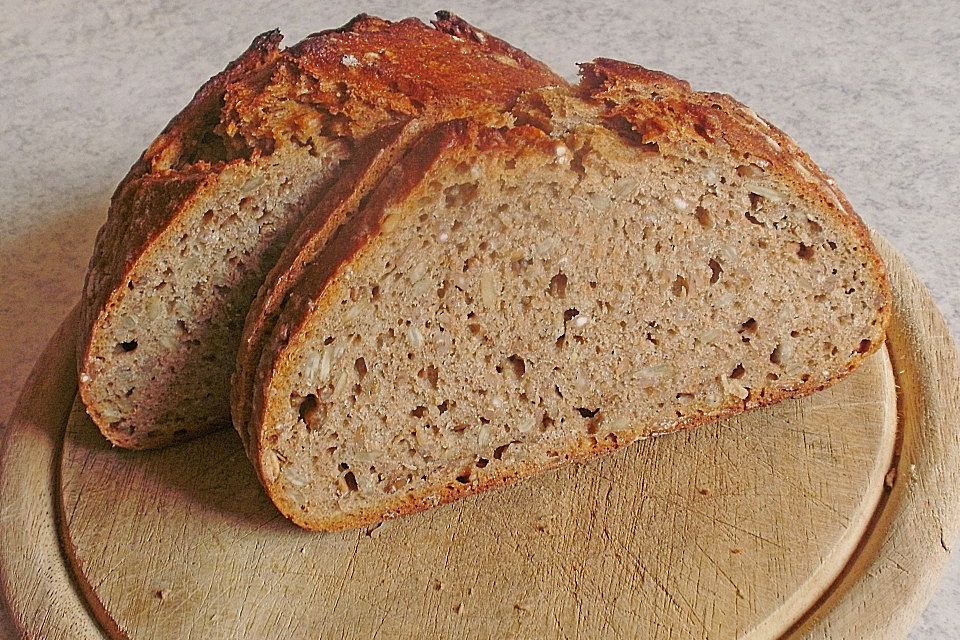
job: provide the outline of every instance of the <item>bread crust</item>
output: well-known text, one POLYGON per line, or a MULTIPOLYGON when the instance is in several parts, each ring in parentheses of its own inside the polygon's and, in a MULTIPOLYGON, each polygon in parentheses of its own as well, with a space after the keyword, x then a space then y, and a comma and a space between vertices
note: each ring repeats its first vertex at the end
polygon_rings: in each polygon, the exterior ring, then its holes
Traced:
POLYGON ((793 187, 803 197, 852 232, 862 243, 873 281, 879 284, 882 299, 876 301, 878 318, 869 348, 852 356, 845 365, 823 379, 775 389, 751 389, 746 399, 731 398, 714 412, 685 418, 651 433, 649 428, 628 429, 596 443, 584 438, 572 444, 556 461, 520 464, 510 469, 479 470, 475 481, 426 488, 381 502, 379 506, 324 518, 309 517, 283 493, 277 477, 271 477, 264 457, 270 445, 267 425, 274 423, 271 404, 274 380, 287 379, 285 353, 299 344, 290 337, 297 336, 310 316, 329 312, 331 301, 323 297, 326 287, 370 239, 380 233, 380 221, 386 207, 405 198, 442 154, 457 154, 456 148, 472 146, 489 152, 500 147, 513 151, 553 153, 553 144, 548 131, 529 125, 495 131, 462 121, 443 124, 425 135, 402 160, 397 170, 385 176, 361 211, 339 231, 314 264, 303 271, 279 314, 279 319, 263 350, 257 370, 250 427, 250 454, 264 488, 282 513, 301 527, 312 530, 336 530, 367 525, 389 518, 422 510, 503 485, 571 461, 583 461, 648 437, 690 428, 792 398, 803 397, 843 379, 879 348, 890 316, 891 298, 885 269, 864 225, 832 181, 787 137, 728 96, 692 92, 688 84, 669 75, 610 60, 598 60, 583 67, 580 97, 598 106, 603 124, 631 143, 721 145, 767 163, 767 169, 793 187))
MULTIPOLYGON (((521 51, 443 11, 432 27, 414 19, 392 22, 361 14, 341 28, 314 34, 289 49, 280 50, 281 33, 274 30, 258 36, 244 54, 202 86, 188 106, 172 120, 129 171, 112 198, 107 221, 98 233, 84 288, 78 343, 79 392, 93 420, 112 443, 129 448, 150 448, 174 441, 172 432, 150 440, 115 430, 98 412, 91 384, 98 373, 91 351, 106 332, 137 268, 151 269, 145 257, 166 231, 178 227, 205 188, 213 188, 217 178, 229 165, 253 164, 287 144, 312 145, 315 136, 346 141, 366 137, 381 128, 416 117, 454 117, 474 112, 486 113, 489 118, 507 118, 505 113, 521 90, 565 82, 521 51), (266 117, 268 109, 280 109, 284 117, 266 117)), ((202 429, 189 432, 186 437, 198 435, 202 429)))

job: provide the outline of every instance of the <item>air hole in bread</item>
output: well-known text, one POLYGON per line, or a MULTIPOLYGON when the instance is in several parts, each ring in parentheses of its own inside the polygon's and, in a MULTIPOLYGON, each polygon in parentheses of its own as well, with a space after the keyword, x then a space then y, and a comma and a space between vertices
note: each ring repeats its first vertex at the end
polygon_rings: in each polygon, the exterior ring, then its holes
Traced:
POLYGON ((553 296, 559 298, 564 298, 566 295, 566 291, 568 279, 564 273, 560 272, 553 276, 551 279, 548 291, 553 296))
POLYGON ((741 333, 756 333, 758 324, 754 318, 750 318, 743 322, 738 330, 741 333))
POLYGON ((470 203, 476 195, 480 186, 476 183, 464 183, 450 186, 444 190, 444 197, 446 205, 453 208, 458 207, 462 207, 470 203))
POLYGON ((359 488, 356 477, 352 471, 348 471, 344 474, 343 479, 349 491, 353 492, 357 492, 359 488))
POLYGON ((319 404, 317 395, 313 394, 308 394, 301 402, 298 408, 298 414, 301 420, 306 424, 310 423, 317 409, 319 404))
POLYGON ((421 405, 416 407, 412 411, 411 409, 410 415, 417 418, 422 418, 427 415, 427 411, 426 407, 421 405))
POLYGON ((676 278, 671 286, 671 294, 678 297, 687 295, 689 290, 689 286, 686 278, 681 275, 677 275, 676 278))
POLYGON ((782 360, 783 352, 782 346, 779 342, 775 347, 770 354, 769 359, 772 364, 776 364, 778 365, 782 364, 782 360))
POLYGON ((708 265, 711 271, 710 282, 711 284, 715 284, 718 282, 723 271, 722 267, 716 259, 712 258, 708 261, 708 265))
POLYGON ((708 210, 701 206, 697 206, 694 215, 700 226, 706 229, 712 228, 714 224, 713 218, 708 210))
POLYGON ((511 365, 511 370, 516 378, 519 380, 524 376, 526 369, 525 362, 523 358, 515 354, 508 357, 508 361, 511 365))

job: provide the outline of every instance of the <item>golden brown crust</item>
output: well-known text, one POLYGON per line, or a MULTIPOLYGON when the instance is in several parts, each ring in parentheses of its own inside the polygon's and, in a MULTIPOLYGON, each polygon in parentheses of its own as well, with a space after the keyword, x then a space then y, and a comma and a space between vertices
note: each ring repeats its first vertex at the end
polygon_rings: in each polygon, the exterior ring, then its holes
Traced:
POLYGON ((769 163, 768 170, 792 185, 803 198, 834 215, 861 240, 864 255, 868 257, 873 278, 880 283, 884 298, 878 309, 880 320, 868 349, 851 357, 845 366, 828 377, 778 389, 752 389, 745 400, 732 399, 713 413, 688 417, 652 434, 649 429, 626 430, 600 441, 585 437, 574 443, 555 460, 520 465, 513 468, 482 471, 476 481, 423 489, 357 512, 320 519, 309 517, 280 490, 279 482, 265 473, 262 456, 269 445, 263 426, 269 423, 269 397, 274 379, 284 380, 289 374, 283 365, 289 337, 296 335, 310 315, 323 312, 330 305, 323 295, 326 286, 368 240, 379 232, 378 221, 389 204, 401 201, 439 158, 456 146, 471 146, 489 151, 500 147, 516 154, 521 148, 550 153, 547 134, 530 125, 503 130, 477 129, 468 123, 450 123, 431 132, 407 154, 395 172, 385 178, 354 223, 347 224, 331 245, 338 248, 325 250, 312 268, 306 269, 281 313, 276 329, 264 349, 258 369, 250 431, 254 464, 268 494, 286 516, 302 527, 313 530, 335 530, 372 524, 387 518, 412 513, 512 482, 570 461, 581 461, 624 446, 641 438, 689 428, 789 399, 806 396, 844 378, 880 347, 890 312, 890 295, 884 267, 862 223, 843 196, 815 164, 782 132, 773 128, 728 96, 692 93, 688 84, 664 74, 617 62, 600 60, 584 66, 583 97, 602 105, 601 118, 615 133, 640 138, 627 140, 632 144, 680 144, 691 142, 725 146, 769 163))
MULTIPOLYGON (((279 50, 280 34, 276 30, 257 37, 244 54, 202 87, 188 106, 169 123, 120 184, 112 200, 107 221, 98 234, 85 285, 78 344, 78 365, 81 397, 91 407, 88 382, 94 374, 89 352, 98 332, 110 322, 110 311, 125 293, 125 286, 150 246, 184 216, 202 189, 233 163, 256 162, 284 144, 315 145, 315 137, 361 137, 409 117, 450 118, 477 112, 494 119, 503 115, 522 90, 565 82, 526 54, 444 12, 432 28, 413 18, 396 23, 361 15, 342 28, 315 34, 288 50, 279 50)), ((118 436, 112 439, 122 447, 153 446, 167 442, 143 443, 118 436)), ((108 438, 110 427, 91 413, 108 438)))
POLYGON ((267 150, 287 139, 306 143, 313 135, 361 137, 400 117, 450 119, 483 114, 499 116, 521 90, 566 83, 542 64, 519 50, 449 14, 442 12, 433 29, 413 17, 395 23, 362 14, 341 29, 317 33, 280 54, 269 79, 253 75, 229 87, 223 129, 228 136, 243 139, 247 145, 267 150))

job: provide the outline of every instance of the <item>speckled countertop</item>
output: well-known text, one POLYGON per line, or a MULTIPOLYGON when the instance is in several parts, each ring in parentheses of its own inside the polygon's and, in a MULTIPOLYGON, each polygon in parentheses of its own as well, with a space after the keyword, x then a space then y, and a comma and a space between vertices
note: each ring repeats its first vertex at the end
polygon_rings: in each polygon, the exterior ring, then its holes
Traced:
MULTIPOLYGON (((627 0, 523 2, 497 0, 493 2, 449 2, 445 7, 524 48, 566 75, 575 75, 574 63, 598 56, 621 58, 688 78, 695 87, 730 92, 792 135, 837 181, 867 223, 885 235, 907 258, 933 293, 955 336, 960 335, 960 122, 960 3, 944 0, 929 2, 730 2, 713 5, 682 1, 631 2, 627 0)), ((95 233, 103 220, 111 191, 141 151, 201 83, 241 51, 256 33, 279 25, 291 42, 315 30, 341 24, 360 10, 390 18, 415 15, 426 19, 437 6, 420 2, 298 2, 272 0, 231 4, 198 0, 65 2, 4 0, 0 16, 0 238, 0 418, 6 418, 36 356, 77 297, 95 233)), ((910 638, 960 638, 960 555, 955 554, 938 592, 910 638)))

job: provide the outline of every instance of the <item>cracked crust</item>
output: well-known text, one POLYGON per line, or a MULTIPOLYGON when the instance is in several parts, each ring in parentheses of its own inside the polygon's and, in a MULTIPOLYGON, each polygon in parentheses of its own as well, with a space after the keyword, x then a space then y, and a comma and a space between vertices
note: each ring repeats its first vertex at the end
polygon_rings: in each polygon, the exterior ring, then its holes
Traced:
POLYGON ((890 289, 885 270, 864 226, 836 185, 787 136, 726 95, 693 92, 687 83, 666 74, 603 58, 584 65, 576 105, 567 92, 550 90, 520 99, 523 106, 542 113, 515 113, 519 127, 492 130, 462 122, 446 124, 425 135, 394 171, 387 174, 359 213, 331 240, 316 262, 303 270, 285 301, 277 323, 262 352, 254 386, 253 412, 249 428, 250 454, 262 483, 281 512, 300 526, 311 530, 335 530, 371 524, 386 518, 412 513, 512 482, 571 461, 580 461, 623 447, 639 439, 693 427, 785 400, 805 396, 843 379, 880 346, 891 311, 890 289), (323 292, 344 268, 359 268, 350 261, 367 241, 381 232, 381 215, 393 203, 400 202, 441 156, 471 145, 489 151, 501 146, 537 153, 553 153, 553 136, 562 137, 553 125, 577 111, 594 111, 597 122, 632 146, 653 145, 683 150, 727 153, 731 149, 746 161, 761 162, 766 169, 793 188, 798 197, 813 204, 857 238, 869 260, 870 280, 877 284, 876 320, 868 349, 854 355, 824 379, 792 385, 751 390, 745 399, 732 398, 711 412, 685 418, 651 431, 649 425, 616 433, 614 439, 591 443, 585 437, 573 442, 557 462, 546 464, 520 464, 483 474, 479 481, 434 486, 381 501, 375 506, 324 518, 306 517, 295 502, 282 491, 277 477, 267 468, 264 455, 270 444, 266 439, 278 394, 273 385, 287 377, 285 353, 310 316, 331 312, 323 292))

